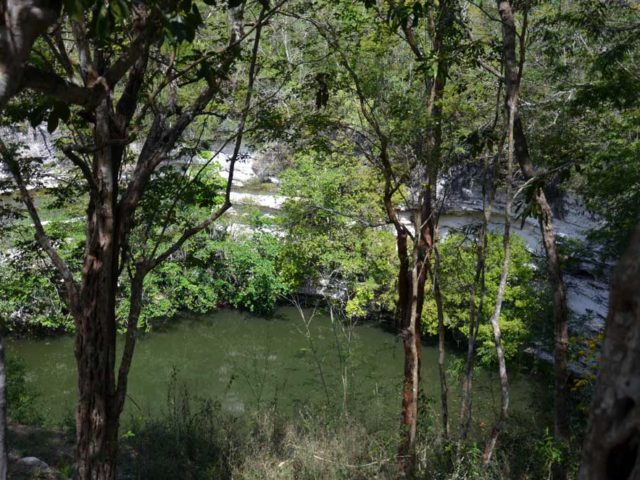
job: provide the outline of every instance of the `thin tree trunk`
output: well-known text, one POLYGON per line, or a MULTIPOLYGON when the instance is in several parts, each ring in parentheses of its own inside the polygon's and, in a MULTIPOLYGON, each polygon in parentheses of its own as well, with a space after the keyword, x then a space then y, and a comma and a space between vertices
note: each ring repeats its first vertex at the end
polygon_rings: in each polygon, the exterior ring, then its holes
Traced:
MULTIPOLYGON (((565 286, 557 250, 556 235, 554 230, 552 210, 542 188, 538 188, 535 193, 534 199, 540 210, 539 219, 539 225, 547 260, 549 279, 553 294, 554 328, 554 434, 557 441, 566 446, 570 440, 570 418, 571 406, 568 361, 568 344, 569 340, 568 325, 568 312, 565 286)), ((518 117, 515 124, 515 136, 517 156, 524 178, 528 180, 535 177, 535 171, 529 155, 526 138, 521 121, 518 117)), ((555 471, 555 478, 564 478, 567 474, 560 471, 555 471)))
MULTIPOLYGON (((476 343, 486 295, 485 274, 485 267, 488 244, 487 231, 492 212, 495 188, 489 185, 489 160, 485 157, 482 189, 483 207, 483 218, 476 249, 477 256, 474 282, 471 286, 470 295, 469 322, 468 347, 461 389, 460 428, 458 440, 458 460, 460 461, 461 448, 462 444, 467 438, 470 428, 472 418, 473 394, 473 375, 476 353, 476 343), (479 303, 476 309, 476 296, 479 288, 479 303)), ((496 156, 494 170, 499 167, 501 145, 496 156)))
POLYGON ((580 480, 612 480, 616 479, 635 480, 640 479, 640 270, 640 225, 638 225, 627 250, 619 262, 612 281, 601 361, 590 413, 589 422, 582 453, 582 463, 579 476, 580 480))
POLYGON ((476 311, 475 304, 475 285, 472 284, 470 294, 470 310, 468 344, 467 353, 461 387, 460 425, 460 429, 458 437, 458 460, 460 460, 461 448, 462 444, 467 438, 470 427, 472 415, 472 402, 473 374, 476 344, 476 339, 479 315, 476 311))
MULTIPOLYGON (((416 289, 413 289, 409 318, 409 325, 401 333, 404 351, 404 375, 402 393, 402 425, 404 432, 403 441, 400 447, 400 455, 403 466, 402 470, 406 474, 411 474, 415 468, 416 441, 417 433, 418 404, 420 389, 421 345, 421 337, 416 313, 417 303, 416 289)), ((412 278, 417 281, 416 269, 413 269, 412 278)))
MULTIPOLYGON (((511 209, 511 197, 510 187, 507 187, 507 206, 505 213, 504 240, 504 261, 502 265, 502 272, 500 275, 500 284, 498 287, 498 292, 495 309, 491 318, 491 327, 493 331, 493 339, 496 345, 496 355, 498 359, 498 374, 500 378, 500 413, 494 424, 482 457, 483 466, 487 468, 491 460, 502 425, 506 419, 509 407, 509 380, 507 376, 507 365, 504 356, 504 350, 502 346, 502 338, 500 330, 500 314, 507 284, 507 278, 509 274, 509 266, 510 250, 509 237, 511 209)), ((507 182, 511 183, 511 175, 507 175, 507 182)))
MULTIPOLYGON (((414 240, 411 267, 409 260, 406 231, 398 232, 397 239, 401 264, 400 275, 405 279, 399 282, 400 330, 400 335, 403 341, 404 359, 404 371, 402 393, 402 408, 401 419, 402 439, 398 453, 399 468, 403 474, 410 475, 414 472, 416 465, 415 460, 418 417, 418 405, 420 388, 421 348, 422 350, 420 323, 422 308, 424 300, 424 289, 426 273, 424 244, 421 239, 414 240)), ((416 215, 415 224, 419 228, 423 223, 420 215, 416 215)))
POLYGON ((5 331, 4 319, 0 317, 0 480, 6 480, 7 476, 8 451, 7 448, 7 417, 6 386, 7 380, 5 358, 5 342, 4 344, 5 331))
MULTIPOLYGON (((547 259, 549 279, 553 294, 554 320, 554 374, 555 378, 554 395, 554 434, 556 441, 568 446, 570 439, 570 412, 571 408, 568 363, 568 313, 565 286, 557 250, 552 211, 542 188, 537 186, 534 199, 540 210, 539 224, 547 259)), ((525 46, 524 38, 526 26, 526 19, 520 39, 520 63, 516 63, 516 50, 517 46, 515 21, 509 0, 498 0, 500 16, 503 24, 503 43, 505 62, 505 77, 507 90, 519 87, 524 62, 525 46)), ((525 180, 533 179, 536 174, 530 155, 520 116, 517 112, 514 122, 515 155, 525 180)), ((556 467, 554 478, 559 479, 566 478, 566 467, 564 463, 556 467)))
POLYGON ((494 311, 490 320, 493 332, 497 358, 500 383, 501 399, 499 415, 493 427, 483 453, 483 468, 487 468, 492 458, 500 431, 508 415, 509 399, 509 388, 505 357, 501 339, 500 316, 506 289, 510 258, 510 230, 512 199, 512 186, 514 147, 514 140, 513 131, 517 99, 517 89, 513 89, 507 97, 506 109, 508 114, 508 147, 506 184, 505 221, 503 240, 504 256, 499 286, 494 311))
POLYGON ((446 375, 446 366, 445 362, 446 356, 445 333, 443 304, 440 286, 440 260, 438 248, 434 245, 434 253, 435 263, 433 283, 433 288, 437 311, 438 323, 438 365, 441 395, 441 402, 443 433, 445 440, 449 440, 450 432, 449 414, 448 403, 448 389, 446 375))

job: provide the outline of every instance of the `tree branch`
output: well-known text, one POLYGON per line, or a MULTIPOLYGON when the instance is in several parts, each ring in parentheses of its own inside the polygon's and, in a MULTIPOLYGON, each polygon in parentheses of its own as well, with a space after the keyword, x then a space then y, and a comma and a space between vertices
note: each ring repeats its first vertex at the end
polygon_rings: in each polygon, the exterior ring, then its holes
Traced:
MULTIPOLYGON (((251 63, 249 69, 249 79, 242 113, 239 124, 233 153, 230 159, 229 171, 225 194, 225 200, 222 206, 200 224, 185 231, 177 241, 156 258, 150 261, 151 269, 166 259, 175 252, 191 237, 208 227, 231 207, 231 190, 233 182, 235 164, 239 156, 241 146, 247 117, 250 109, 251 103, 257 71, 257 59, 264 16, 267 14, 267 6, 263 5, 258 19, 251 57, 251 63)), ((151 256, 155 255, 155 249, 151 256)))
POLYGON ((92 171, 87 163, 81 158, 77 155, 68 147, 63 147, 62 150, 63 152, 71 162, 81 170, 81 172, 89 187, 91 197, 94 199, 98 199, 98 187, 95 182, 92 171))
POLYGON ((74 313, 78 308, 77 297, 78 288, 68 264, 60 256, 45 231, 36 208, 24 182, 18 163, 13 156, 13 154, 0 139, 0 152, 2 159, 8 167, 20 192, 21 199, 27 209, 33 223, 35 230, 35 237, 38 243, 47 254, 54 265, 62 277, 66 287, 71 311, 74 313))
POLYGON ((246 37, 242 34, 243 12, 242 7, 232 9, 232 26, 227 53, 218 67, 215 81, 211 81, 208 86, 197 98, 175 121, 172 128, 164 128, 164 115, 160 113, 156 114, 148 136, 140 154, 131 180, 119 203, 120 221, 119 231, 122 238, 121 245, 126 246, 126 239, 132 226, 135 211, 152 174, 180 138, 185 129, 191 124, 193 120, 205 110, 212 98, 220 92, 223 80, 231 69, 241 52, 240 45, 237 39, 246 37))
POLYGON ((20 89, 28 89, 43 93, 52 97, 66 104, 74 104, 89 108, 96 104, 102 96, 106 93, 104 86, 100 83, 95 84, 91 87, 85 87, 64 79, 58 75, 51 71, 44 71, 32 66, 25 66, 22 81, 20 85, 20 89))

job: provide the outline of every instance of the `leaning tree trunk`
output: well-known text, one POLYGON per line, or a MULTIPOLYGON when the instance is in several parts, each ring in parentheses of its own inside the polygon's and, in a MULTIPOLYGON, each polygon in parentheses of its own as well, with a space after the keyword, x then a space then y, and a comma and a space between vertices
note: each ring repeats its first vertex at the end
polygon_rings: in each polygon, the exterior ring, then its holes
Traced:
POLYGON ((579 476, 580 480, 612 480, 617 479, 640 480, 640 228, 639 224, 626 252, 618 264, 611 287, 607 320, 600 367, 591 408, 590 418, 582 454, 582 464, 579 476))
MULTIPOLYGON (((539 224, 547 259, 549 280, 553 293, 554 319, 554 375, 555 379, 554 396, 554 433, 556 440, 566 445, 570 439, 570 395, 568 365, 568 316, 566 290, 558 257, 552 212, 542 187, 536 187, 534 199, 540 211, 539 224)), ((521 58, 519 67, 516 60, 516 50, 517 46, 515 21, 510 0, 498 0, 499 11, 503 27, 503 44, 505 63, 505 81, 508 92, 510 88, 518 88, 522 73, 522 67, 524 60, 524 31, 520 38, 521 58)), ((514 126, 515 155, 525 180, 530 180, 536 175, 530 155, 520 116, 516 114, 514 126)), ((556 478, 564 478, 566 473, 562 464, 556 471, 556 478)))
MULTIPOLYGON (((570 439, 570 411, 571 407, 568 362, 568 345, 569 341, 568 324, 568 312, 566 294, 566 288, 563 278, 556 242, 556 235, 554 229, 552 211, 543 189, 538 187, 533 198, 540 209, 539 224, 547 260, 549 279, 553 294, 554 328, 554 433, 556 440, 566 445, 570 439)), ((521 169, 526 180, 534 178, 535 172, 529 154, 525 135, 520 118, 516 118, 514 134, 515 134, 516 153, 521 169)), ((558 472, 556 476, 561 478, 565 476, 562 472, 558 472)))

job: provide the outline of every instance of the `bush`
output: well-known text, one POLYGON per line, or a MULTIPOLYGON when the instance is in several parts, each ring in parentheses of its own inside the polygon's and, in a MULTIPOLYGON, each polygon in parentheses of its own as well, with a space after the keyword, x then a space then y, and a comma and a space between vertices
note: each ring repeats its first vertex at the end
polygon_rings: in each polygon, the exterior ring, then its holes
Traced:
MULTIPOLYGON (((541 277, 535 265, 533 256, 527 251, 523 240, 514 234, 511 238, 511 250, 508 281, 501 313, 499 318, 506 358, 512 358, 518 353, 521 346, 530 336, 531 331, 535 324, 549 318, 546 284, 541 277)), ((475 242, 459 233, 452 233, 440 244, 441 266, 441 286, 444 308, 445 326, 456 335, 468 337, 470 291, 474 282, 476 265, 476 249, 475 242)), ((493 313, 504 255, 501 235, 489 234, 485 277, 486 293, 481 313, 477 348, 479 362, 487 364, 495 362, 495 349, 492 330, 488 320, 493 313)), ((437 332, 437 314, 435 302, 431 296, 425 302, 422 320, 423 329, 434 336, 437 332)), ((476 306, 480 303, 476 295, 476 306)))

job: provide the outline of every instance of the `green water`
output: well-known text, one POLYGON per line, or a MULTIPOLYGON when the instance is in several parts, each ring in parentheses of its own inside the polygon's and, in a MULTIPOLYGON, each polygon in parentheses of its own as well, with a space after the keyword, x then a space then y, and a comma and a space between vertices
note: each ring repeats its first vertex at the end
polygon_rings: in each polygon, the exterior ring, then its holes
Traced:
MULTIPOLYGON (((312 312, 306 309, 307 325, 295 308, 282 307, 272 319, 265 319, 234 311, 222 311, 206 316, 183 316, 167 326, 141 338, 137 345, 129 381, 129 397, 125 411, 124 422, 132 415, 157 413, 166 407, 167 388, 174 369, 180 383, 185 385, 192 396, 219 401, 226 411, 240 414, 254 408, 275 404, 282 413, 294 415, 302 406, 314 409, 327 407, 339 409, 346 407, 352 414, 361 415, 381 426, 396 427, 399 419, 400 389, 403 367, 402 344, 396 336, 373 324, 364 324, 345 331, 326 314, 317 312, 309 322, 312 312)), ((38 407, 50 423, 58 423, 72 415, 76 393, 72 337, 43 340, 14 340, 7 346, 11 354, 21 358, 26 367, 28 383, 39 392, 38 407)), ((474 408, 483 418, 492 419, 499 406, 498 382, 490 371, 481 371, 476 375, 474 408)), ((422 381, 427 400, 424 404, 435 413, 439 410, 439 387, 436 347, 424 346, 422 381)), ((536 386, 521 375, 511 382, 511 411, 536 415, 533 392, 536 386)), ((453 375, 450 384, 453 416, 457 416, 458 388, 453 375)))

